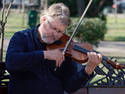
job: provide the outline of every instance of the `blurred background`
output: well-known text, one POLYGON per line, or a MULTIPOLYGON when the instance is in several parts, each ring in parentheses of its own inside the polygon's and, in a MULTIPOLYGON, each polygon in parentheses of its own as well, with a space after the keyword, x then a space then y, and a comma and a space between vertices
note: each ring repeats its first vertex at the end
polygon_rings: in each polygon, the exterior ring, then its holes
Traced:
MULTIPOLYGON (((125 21, 125 0, 93 0, 93 1, 85 16, 82 23, 79 28, 79 30, 77 34, 74 39, 77 41, 82 42, 88 42, 92 44, 93 44, 94 48, 98 51, 109 57, 114 57, 119 58, 120 62, 124 63, 125 51, 124 52, 125 40, 125 25, 124 27, 125 21)), ((2 19, 2 11, 3 5, 4 3, 5 11, 4 11, 6 15, 6 13, 10 3, 13 1, 10 11, 8 16, 7 23, 5 26, 4 33, 4 40, 3 53, 2 50, 3 56, 3 61, 5 61, 5 56, 9 41, 15 32, 26 29, 27 28, 32 28, 39 24, 39 19, 43 11, 48 8, 51 4, 59 2, 62 2, 68 6, 71 12, 71 24, 67 30, 66 34, 71 35, 80 18, 86 7, 89 1, 90 0, 13 0, 0 0, 0 22, 2 19)), ((2 42, 0 40, 0 48, 2 42)), ((1 36, 0 39, 2 39, 1 36)))
MULTIPOLYGON (((125 12, 125 0, 93 0, 93 1, 86 14, 84 19, 83 19, 82 23, 78 29, 78 31, 74 38, 75 41, 82 42, 87 42, 91 43, 96 51, 98 51, 108 58, 112 58, 113 56, 113 60, 116 61, 116 58, 119 63, 125 64, 125 12)), ((44 10, 46 10, 50 5, 54 3, 61 2, 67 5, 69 8, 71 12, 71 24, 66 31, 66 34, 71 35, 85 9, 87 5, 90 0, 0 0, 0 85, 5 85, 7 86, 9 79, 8 78, 8 74, 5 67, 5 63, 6 51, 10 40, 14 33, 28 28, 34 28, 39 22, 40 17, 44 10), (6 24, 5 17, 7 13, 8 9, 8 8, 11 3, 12 3, 12 5, 9 11, 7 19, 7 23, 6 24)), ((7 94, 7 89, 7 87, 5 88, 0 88, 0 91, 6 92, 6 93, 2 93, 0 92, 0 94, 7 94)), ((122 76, 117 76, 117 74, 121 73, 121 70, 120 72, 116 71, 117 73, 112 75, 115 79, 122 76)), ((112 73, 113 68, 109 68, 108 70, 104 69, 107 73, 108 74, 112 73)), ((103 81, 105 82, 107 81, 108 85, 111 77, 112 76, 110 74, 109 80, 108 80, 103 81)), ((97 76, 93 81, 95 81, 101 77, 97 76)), ((119 81, 123 83, 124 81, 121 80, 121 77, 119 81)), ((84 94, 82 93, 77 93, 80 94, 84 94)), ((124 86, 125 83, 122 85, 124 86)), ((112 79, 111 82, 112 84, 112 79)))

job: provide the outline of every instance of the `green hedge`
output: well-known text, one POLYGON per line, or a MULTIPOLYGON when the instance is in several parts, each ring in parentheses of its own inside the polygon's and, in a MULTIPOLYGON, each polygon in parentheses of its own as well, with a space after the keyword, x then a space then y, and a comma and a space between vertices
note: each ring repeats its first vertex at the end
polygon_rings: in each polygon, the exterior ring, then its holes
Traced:
MULTIPOLYGON (((103 21, 97 18, 88 18, 90 19, 85 18, 82 23, 78 29, 76 36, 75 34, 75 39, 78 41, 84 42, 82 41, 87 42, 88 42, 96 46, 98 46, 99 42, 104 39, 104 36, 107 30, 106 27, 106 23, 103 21)), ((71 26, 70 25, 66 33, 69 35, 71 35, 74 30, 74 29, 76 26, 79 20, 78 18, 72 18, 71 21, 72 21, 71 26)))

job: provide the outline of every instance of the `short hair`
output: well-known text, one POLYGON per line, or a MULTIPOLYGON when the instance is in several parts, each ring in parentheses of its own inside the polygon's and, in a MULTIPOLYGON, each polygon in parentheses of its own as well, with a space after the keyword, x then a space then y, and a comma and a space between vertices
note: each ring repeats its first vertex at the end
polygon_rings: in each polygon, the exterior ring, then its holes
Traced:
POLYGON ((70 12, 68 7, 62 3, 56 3, 52 4, 47 10, 45 10, 43 15, 51 16, 52 17, 56 17, 60 19, 63 24, 67 26, 70 25, 70 12))

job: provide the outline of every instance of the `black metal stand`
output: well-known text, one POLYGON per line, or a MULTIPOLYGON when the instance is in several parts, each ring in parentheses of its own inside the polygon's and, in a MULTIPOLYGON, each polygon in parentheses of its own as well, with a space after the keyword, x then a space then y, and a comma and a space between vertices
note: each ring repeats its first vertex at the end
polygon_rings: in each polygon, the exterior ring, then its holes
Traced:
POLYGON ((96 67, 95 72, 95 73, 94 77, 99 79, 96 79, 98 80, 92 81, 92 79, 85 85, 88 87, 125 87, 125 69, 121 68, 122 69, 115 69, 109 64, 108 64, 104 61, 103 60, 102 65, 96 67))

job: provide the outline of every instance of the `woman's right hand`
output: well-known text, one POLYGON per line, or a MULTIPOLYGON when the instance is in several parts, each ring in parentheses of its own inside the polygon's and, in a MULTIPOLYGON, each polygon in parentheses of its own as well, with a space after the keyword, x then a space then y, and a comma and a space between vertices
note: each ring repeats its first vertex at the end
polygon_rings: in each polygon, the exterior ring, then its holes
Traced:
POLYGON ((59 49, 55 49, 57 50, 50 50, 44 51, 44 58, 50 60, 55 60, 56 62, 56 66, 59 67, 60 67, 63 62, 65 59, 65 57, 59 49))

